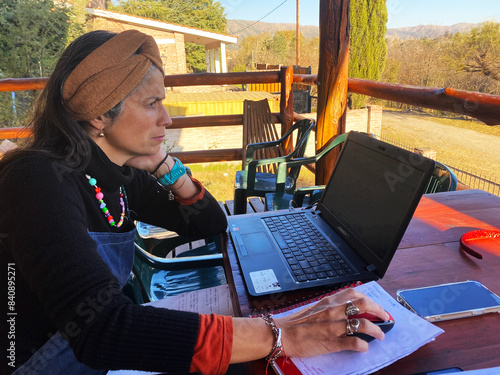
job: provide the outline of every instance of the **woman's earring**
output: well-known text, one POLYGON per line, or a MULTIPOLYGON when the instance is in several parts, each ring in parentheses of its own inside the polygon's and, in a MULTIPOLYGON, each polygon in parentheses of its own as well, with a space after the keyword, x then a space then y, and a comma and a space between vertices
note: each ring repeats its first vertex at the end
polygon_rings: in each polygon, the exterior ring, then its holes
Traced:
POLYGON ((100 129, 100 131, 98 135, 98 136, 102 138, 103 137, 104 137, 103 129, 100 129))

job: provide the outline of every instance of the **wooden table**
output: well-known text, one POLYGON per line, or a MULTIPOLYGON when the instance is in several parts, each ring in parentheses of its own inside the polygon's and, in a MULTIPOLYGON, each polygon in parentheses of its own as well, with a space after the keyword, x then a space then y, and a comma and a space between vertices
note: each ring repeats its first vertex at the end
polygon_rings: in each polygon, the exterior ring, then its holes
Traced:
MULTIPOLYGON (((480 281, 495 293, 500 295, 500 240, 478 241, 475 245, 485 258, 480 260, 469 256, 459 250, 459 240, 461 235, 469 231, 479 229, 500 230, 500 198, 481 190, 465 190, 455 192, 441 193, 424 196, 421 201, 384 278, 377 282, 395 298, 397 289, 417 287, 471 279, 480 281)), ((456 366, 466 370, 500 366, 500 318, 497 313, 487 315, 436 323, 446 331, 433 342, 426 345, 407 357, 376 373, 380 375, 397 374, 402 375, 456 366)), ((243 316, 275 309, 322 293, 326 290, 312 289, 302 292, 281 293, 269 296, 256 298, 247 294, 232 243, 226 235, 225 265, 236 313, 243 316)), ((263 361, 257 361, 248 367, 251 372, 265 374, 263 361)))

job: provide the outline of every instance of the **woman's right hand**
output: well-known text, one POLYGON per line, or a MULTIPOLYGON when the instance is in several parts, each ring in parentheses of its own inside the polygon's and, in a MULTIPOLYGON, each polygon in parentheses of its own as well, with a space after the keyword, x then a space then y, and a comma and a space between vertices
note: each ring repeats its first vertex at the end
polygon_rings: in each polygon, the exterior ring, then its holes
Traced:
MULTIPOLYGON (((347 335, 347 319, 352 318, 346 315, 347 302, 351 301, 355 307, 356 314, 368 313, 376 316, 385 321, 390 319, 389 314, 379 305, 363 294, 350 288, 323 299, 317 303, 298 312, 282 318, 273 318, 275 325, 283 331, 281 339, 283 350, 288 357, 309 357, 346 350, 362 352, 368 350, 368 343, 358 337, 347 335)), ((230 363, 247 362, 266 357, 270 352, 276 340, 272 331, 263 318, 233 318, 233 343, 230 363)), ((366 334, 380 340, 384 339, 384 334, 380 328, 366 319, 356 318, 359 322, 359 326, 355 331, 366 334)))
MULTIPOLYGON (((368 350, 368 343, 357 337, 347 335, 347 326, 346 305, 347 301, 351 301, 359 309, 359 313, 369 313, 376 316, 385 321, 390 319, 389 314, 379 305, 363 294, 353 289, 347 289, 323 299, 317 303, 296 313, 283 318, 276 318, 275 323, 277 327, 282 329, 282 337, 283 349, 288 357, 308 357, 346 350, 363 352, 368 350)), ((360 318, 358 332, 366 334, 380 340, 384 340, 384 334, 380 328, 366 319, 360 318)))

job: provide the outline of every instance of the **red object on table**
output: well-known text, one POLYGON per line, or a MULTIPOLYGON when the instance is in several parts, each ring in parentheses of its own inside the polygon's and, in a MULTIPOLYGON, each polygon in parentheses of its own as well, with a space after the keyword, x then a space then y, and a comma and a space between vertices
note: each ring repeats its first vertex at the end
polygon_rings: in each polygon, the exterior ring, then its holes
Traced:
POLYGON ((460 241, 460 249, 463 251, 476 258, 481 259, 484 257, 481 254, 471 248, 471 243, 476 240, 482 240, 490 238, 500 238, 500 231, 488 230, 475 230, 466 233, 461 236, 460 241))

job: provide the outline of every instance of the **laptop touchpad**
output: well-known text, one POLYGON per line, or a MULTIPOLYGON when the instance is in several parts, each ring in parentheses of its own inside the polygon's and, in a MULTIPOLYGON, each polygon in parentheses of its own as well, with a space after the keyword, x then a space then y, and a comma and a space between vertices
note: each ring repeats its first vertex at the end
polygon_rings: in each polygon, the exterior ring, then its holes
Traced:
POLYGON ((245 245, 246 251, 250 254, 258 254, 267 253, 271 252, 274 248, 266 234, 261 232, 246 234, 242 235, 242 238, 245 245))

